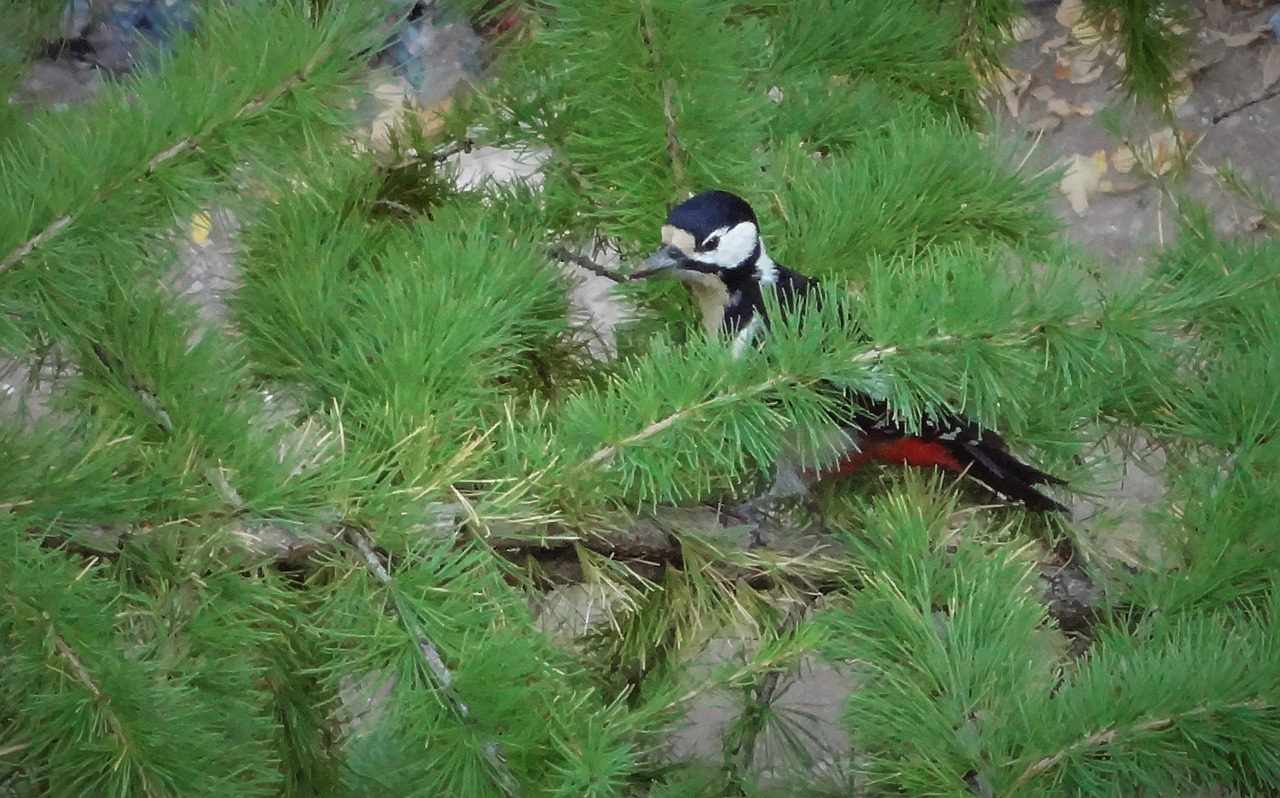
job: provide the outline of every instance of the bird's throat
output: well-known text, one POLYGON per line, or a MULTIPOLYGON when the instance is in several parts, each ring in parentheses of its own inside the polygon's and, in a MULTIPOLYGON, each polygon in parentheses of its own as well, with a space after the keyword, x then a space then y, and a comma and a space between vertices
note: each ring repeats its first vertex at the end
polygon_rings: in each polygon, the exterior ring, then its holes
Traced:
POLYGON ((689 287, 692 294, 699 305, 702 315, 704 327, 710 334, 717 334, 722 328, 725 309, 731 299, 729 291, 723 280, 712 274, 686 273, 681 275, 682 279, 689 287))

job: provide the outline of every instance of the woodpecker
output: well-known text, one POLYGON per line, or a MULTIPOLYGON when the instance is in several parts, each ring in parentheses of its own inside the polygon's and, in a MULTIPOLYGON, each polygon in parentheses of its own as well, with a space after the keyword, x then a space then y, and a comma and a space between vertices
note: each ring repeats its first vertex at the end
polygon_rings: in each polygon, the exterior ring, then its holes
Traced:
MULTIPOLYGON (((756 215, 749 203, 733 193, 717 190, 694 196, 673 208, 661 230, 661 246, 632 280, 672 272, 688 286, 699 304, 708 333, 729 335, 735 357, 758 341, 769 325, 764 297, 772 292, 782 313, 803 312, 807 300, 816 302, 818 281, 775 263, 767 254, 760 234, 756 215)), ((891 417, 885 399, 831 385, 840 392, 845 411, 833 421, 840 430, 834 464, 817 473, 801 464, 780 464, 774 485, 764 496, 770 499, 801 492, 818 477, 848 473, 871 461, 919 467, 932 467, 967 476, 1002 498, 1023 504, 1033 510, 1067 512, 1066 508, 1036 488, 1041 485, 1066 485, 1062 480, 1014 458, 999 435, 954 412, 921 418, 916 432, 911 434, 891 417)))

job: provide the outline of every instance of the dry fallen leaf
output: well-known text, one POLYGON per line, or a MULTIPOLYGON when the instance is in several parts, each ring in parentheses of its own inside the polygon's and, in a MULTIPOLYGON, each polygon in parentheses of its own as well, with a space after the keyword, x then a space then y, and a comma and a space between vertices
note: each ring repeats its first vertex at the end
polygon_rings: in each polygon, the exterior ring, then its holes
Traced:
POLYGON ((1052 99, 1055 95, 1051 87, 1043 85, 1032 89, 1030 93, 1032 97, 1043 102, 1046 102, 1052 99))
POLYGON ((1117 175, 1113 177, 1105 177, 1099 180, 1098 192, 1114 195, 1122 195, 1146 186, 1146 181, 1135 175, 1117 175))
POLYGON ((1011 36, 1014 41, 1021 42, 1029 41, 1037 38, 1044 34, 1044 26, 1036 19, 1031 17, 1023 16, 1016 20, 1013 25, 1011 31, 1011 36))
POLYGON ((1218 31, 1210 31, 1208 35, 1211 38, 1221 40, 1227 47, 1234 48, 1250 45, 1268 33, 1267 29, 1263 28, 1235 34, 1228 34, 1218 31))
POLYGON ((1062 119, 1060 116, 1049 114, 1027 125, 1027 129, 1030 134, 1037 135, 1043 135, 1052 132, 1062 125, 1062 119))
POLYGON ((1048 54, 1066 45, 1070 38, 1070 32, 1059 35, 1045 41, 1039 48, 1042 54, 1048 54))
POLYGON ((1148 142, 1148 153, 1150 157, 1146 165, 1148 170, 1155 176, 1162 176, 1172 170, 1178 159, 1178 151, 1177 140, 1170 128, 1165 128, 1150 135, 1148 142))
POLYGON ((1150 134, 1146 140, 1126 147, 1120 147, 1112 154, 1112 163, 1118 172, 1128 172, 1136 166, 1156 177, 1166 175, 1175 168, 1186 164, 1198 141, 1196 134, 1191 131, 1184 131, 1176 136, 1171 128, 1166 127, 1150 134))
POLYGON ((1249 217, 1244 221, 1244 230, 1251 232, 1259 229, 1264 226, 1266 219, 1265 215, 1261 214, 1257 214, 1249 217))
POLYGON ((1030 86, 1031 74, 1020 70, 1010 69, 997 75, 994 83, 996 90, 1000 92, 1013 118, 1019 117, 1021 99, 1030 86))
POLYGON ((1067 197, 1074 211, 1079 215, 1083 215, 1089 206, 1089 196, 1097 192, 1101 178, 1107 168, 1106 154, 1102 151, 1098 151, 1091 155, 1074 155, 1060 183, 1060 189, 1067 197))
POLYGON ((1280 44, 1273 44, 1263 61, 1262 68, 1262 88, 1264 91, 1270 88, 1280 77, 1280 44))
POLYGON ((1105 66, 1104 64, 1098 64, 1097 66, 1083 74, 1077 75, 1073 75, 1069 80, 1074 84, 1084 84, 1096 81, 1103 73, 1105 66))
POLYGON ((1131 171, 1137 163, 1137 158, 1132 148, 1127 145, 1121 145, 1112 152, 1110 158, 1112 166, 1119 173, 1127 173, 1131 171))
POLYGON ((1099 45, 1085 47, 1075 46, 1063 48, 1056 53, 1056 60, 1053 71, 1056 78, 1078 84, 1093 82, 1101 75, 1105 66, 1102 62, 1103 50, 1099 45))
POLYGON ((1056 21, 1061 25, 1068 28, 1073 28, 1080 21, 1083 16, 1084 10, 1084 4, 1083 0, 1062 0, 1055 14, 1056 21))
POLYGON ((1068 117, 1073 115, 1088 116, 1092 116, 1098 107, 1091 103, 1072 103, 1060 98, 1055 98, 1049 100, 1046 104, 1047 110, 1052 113, 1062 117, 1068 117))

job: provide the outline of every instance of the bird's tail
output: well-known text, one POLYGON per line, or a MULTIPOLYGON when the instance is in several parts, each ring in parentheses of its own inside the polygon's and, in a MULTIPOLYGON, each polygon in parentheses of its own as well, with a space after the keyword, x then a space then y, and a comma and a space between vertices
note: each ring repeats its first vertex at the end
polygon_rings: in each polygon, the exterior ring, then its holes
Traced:
POLYGON ((1065 481, 1020 461, 1008 452, 1002 439, 990 432, 979 435, 911 435, 870 430, 863 432, 856 451, 833 467, 829 473, 847 474, 873 460, 887 463, 923 467, 936 467, 971 478, 1003 498, 1019 502, 1034 510, 1068 512, 1066 507, 1038 490, 1038 485, 1066 485, 1065 481))

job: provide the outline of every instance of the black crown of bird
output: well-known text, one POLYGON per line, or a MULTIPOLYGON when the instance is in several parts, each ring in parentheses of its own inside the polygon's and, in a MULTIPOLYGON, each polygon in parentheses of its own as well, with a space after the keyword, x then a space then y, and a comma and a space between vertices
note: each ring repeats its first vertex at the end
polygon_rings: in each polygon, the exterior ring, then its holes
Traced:
MULTIPOLYGON (((735 357, 753 345, 769 327, 765 298, 771 292, 781 313, 802 313, 808 298, 816 299, 817 280, 778 264, 769 257, 760 236, 756 214, 749 203, 733 193, 716 189, 693 197, 673 207, 661 231, 662 244, 642 270, 632 273, 631 280, 672 273, 688 286, 698 302, 708 333, 729 336, 735 357)), ((762 498, 776 498, 803 493, 816 479, 849 473, 871 461, 944 470, 966 476, 1006 500, 1019 502, 1034 510, 1067 512, 1065 507, 1036 488, 1042 485, 1066 485, 1062 480, 1017 459, 1000 436, 956 412, 921 418, 914 434, 892 418, 884 398, 830 385, 840 392, 844 412, 832 419, 831 450, 824 454, 791 452, 779 459, 774 484, 762 498), (818 470, 807 465, 818 457, 829 465, 818 470)))

